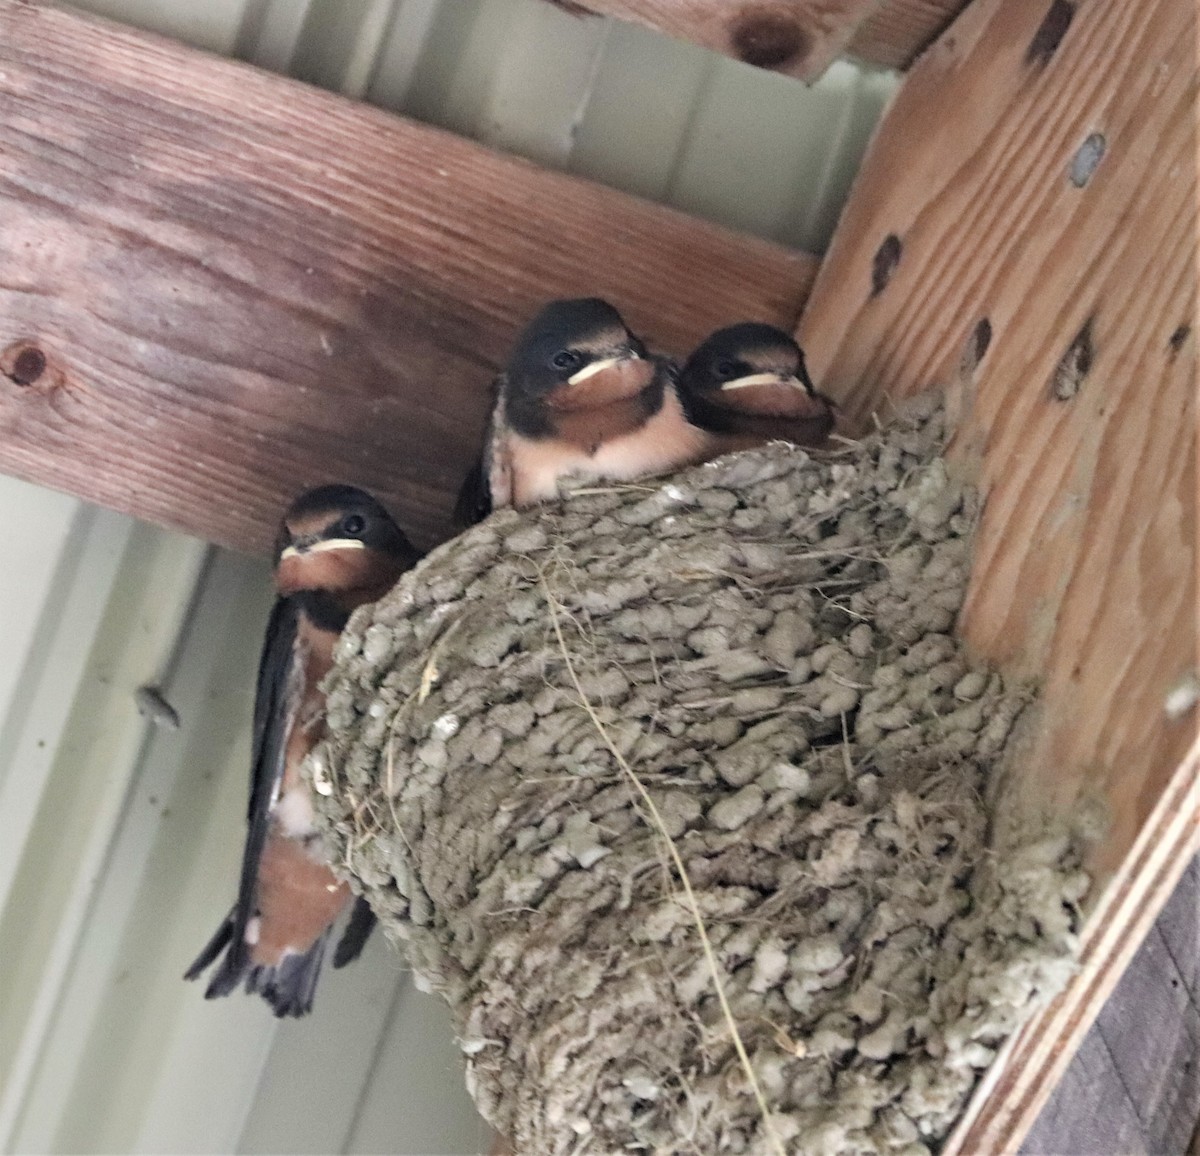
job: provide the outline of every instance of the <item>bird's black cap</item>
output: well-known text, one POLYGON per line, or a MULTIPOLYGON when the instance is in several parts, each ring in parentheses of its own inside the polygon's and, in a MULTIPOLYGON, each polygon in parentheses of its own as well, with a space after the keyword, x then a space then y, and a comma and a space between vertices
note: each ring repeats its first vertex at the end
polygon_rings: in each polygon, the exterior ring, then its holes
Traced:
POLYGON ((298 528, 303 527, 299 535, 314 540, 341 538, 358 539, 368 547, 413 564, 421 555, 380 502, 367 492, 349 485, 333 484, 314 488, 304 492, 295 499, 285 514, 276 543, 275 558, 293 541, 298 528))
MULTIPOLYGON (((545 411, 550 395, 577 388, 591 366, 600 369, 600 364, 614 358, 629 365, 629 359, 639 359, 635 364, 646 364, 647 352, 642 342, 629 330, 619 312, 602 298, 588 298, 556 300, 543 307, 518 338, 500 384, 505 401, 505 416, 511 428, 525 436, 538 437, 554 433, 554 425, 545 411)), ((650 378, 655 396, 644 399, 651 413, 660 401, 661 383, 657 365, 650 378)), ((594 387, 600 379, 588 383, 594 387)))
POLYGON ((617 309, 601 298, 555 300, 542 308, 522 332, 515 343, 506 370, 509 378, 519 380, 529 388, 549 389, 565 381, 592 360, 623 351, 644 355, 642 343, 631 333, 617 309))
POLYGON ((699 391, 720 389, 724 383, 744 375, 769 370, 795 375, 810 393, 815 392, 804 362, 803 353, 791 335, 775 326, 759 322, 743 322, 715 331, 689 356, 681 372, 681 379, 686 389, 699 391))

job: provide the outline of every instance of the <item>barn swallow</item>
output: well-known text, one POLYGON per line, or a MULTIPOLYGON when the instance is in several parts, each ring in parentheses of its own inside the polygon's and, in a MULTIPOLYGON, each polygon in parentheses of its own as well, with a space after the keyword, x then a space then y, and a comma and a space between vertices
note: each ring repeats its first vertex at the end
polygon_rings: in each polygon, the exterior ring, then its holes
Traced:
POLYGON ((543 308, 519 337, 503 373, 496 379, 494 405, 482 455, 463 484, 455 514, 464 525, 479 521, 493 509, 508 506, 524 507, 557 496, 559 479, 570 477, 622 480, 660 472, 702 460, 711 449, 709 436, 688 421, 678 395, 673 367, 666 359, 649 355, 642 341, 630 331, 616 309, 599 298, 554 301, 543 308))
POLYGON ((206 991, 206 999, 227 995, 244 980, 247 992, 259 992, 279 1016, 301 1016, 311 1010, 314 991, 334 923, 353 900, 353 910, 334 954, 333 967, 341 967, 358 956, 375 922, 371 909, 332 873, 315 826, 312 796, 300 773, 301 762, 324 734, 324 696, 318 685, 333 664, 333 648, 353 609, 382 597, 421 556, 381 505, 367 493, 349 486, 333 485, 307 491, 293 503, 282 522, 274 553, 277 598, 269 620, 259 666, 254 714, 251 784, 247 835, 236 904, 184 976, 195 980, 224 950, 224 956, 206 991))
POLYGON ((680 394, 690 420, 711 433, 719 443, 718 453, 748 448, 783 439, 805 447, 820 444, 831 433, 835 423, 833 402, 815 390, 806 368, 803 352, 790 335, 774 326, 746 321, 714 332, 689 356, 680 374, 680 394))

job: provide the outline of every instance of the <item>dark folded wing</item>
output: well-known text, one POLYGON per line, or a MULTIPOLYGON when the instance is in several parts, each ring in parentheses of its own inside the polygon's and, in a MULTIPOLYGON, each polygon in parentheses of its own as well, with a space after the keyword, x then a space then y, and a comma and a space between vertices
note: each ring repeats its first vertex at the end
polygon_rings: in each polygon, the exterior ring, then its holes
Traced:
POLYGON ((454 517, 457 524, 466 527, 482 521, 495 509, 509 503, 507 480, 502 478, 497 493, 497 468, 502 465, 503 454, 498 452, 504 428, 501 403, 505 378, 501 375, 492 380, 490 389, 491 404, 479 455, 466 475, 460 488, 455 507, 454 517))
POLYGON ((488 470, 487 460, 488 455, 486 451, 472 464, 460 487, 454 510, 454 522, 461 527, 468 527, 484 520, 492 511, 490 487, 487 482, 488 470))
POLYGON ((277 599, 269 619, 259 664, 254 713, 248 823, 237 900, 231 913, 186 974, 194 979, 227 943, 228 948, 206 994, 211 997, 232 992, 251 964, 245 937, 246 924, 255 914, 257 875, 268 832, 273 799, 283 775, 290 716, 296 705, 290 701, 296 653, 297 608, 291 599, 277 599))

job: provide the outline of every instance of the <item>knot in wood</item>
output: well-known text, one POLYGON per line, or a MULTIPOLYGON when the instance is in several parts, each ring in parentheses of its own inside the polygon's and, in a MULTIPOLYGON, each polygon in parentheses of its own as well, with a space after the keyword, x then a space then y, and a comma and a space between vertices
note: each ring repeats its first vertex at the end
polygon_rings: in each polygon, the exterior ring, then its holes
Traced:
POLYGON ((902 254, 902 244, 899 237, 894 233, 888 235, 880 245, 873 260, 872 269, 872 297, 878 296, 886 287, 900 261, 902 254))
POLYGON ((36 384, 45 374, 47 367, 47 359, 45 353, 37 346, 28 342, 18 342, 7 349, 0 357, 0 366, 7 377, 19 386, 26 387, 36 384))
POLYGON ((761 68, 776 69, 803 59, 811 49, 811 40, 793 14, 781 8, 757 5, 743 9, 731 25, 730 40, 734 54, 742 61, 761 68))

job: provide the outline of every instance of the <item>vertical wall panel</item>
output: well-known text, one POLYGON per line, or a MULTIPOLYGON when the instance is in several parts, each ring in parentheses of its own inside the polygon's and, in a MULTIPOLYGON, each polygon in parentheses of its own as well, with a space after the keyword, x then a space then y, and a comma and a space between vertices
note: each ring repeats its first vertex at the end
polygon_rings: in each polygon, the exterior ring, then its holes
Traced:
POLYGON ((345 1151, 370 1153, 386 1151, 397 1135, 404 1135, 412 1146, 404 1151, 432 1156, 456 1156, 461 1153, 486 1151, 488 1133, 481 1123, 469 1121, 464 1115, 449 1126, 430 1112, 429 1106, 459 1095, 463 1078, 462 1058, 444 1030, 445 1011, 436 998, 419 991, 408 981, 398 987, 388 1029, 371 1071, 359 1113, 345 1151))
POLYGON ((184 41, 195 46, 226 55, 233 53, 239 27, 247 0, 200 0, 194 3, 187 0, 84 0, 72 5, 133 26, 184 41))
POLYGON ((719 60, 694 44, 665 39, 640 26, 612 20, 594 78, 587 110, 576 130, 571 162, 573 172, 657 201, 669 201, 672 179, 701 93, 719 60))
MULTIPOLYGON (((16 1135, 19 1148, 49 1150, 62 1117, 62 1093, 75 1069, 73 1058, 86 1039, 86 1025, 103 1010, 103 995, 93 983, 103 969, 107 942, 84 947, 85 929, 94 924, 97 897, 118 875, 111 858, 114 834, 128 815, 129 792, 151 724, 137 713, 134 691, 169 666, 205 547, 101 511, 84 511, 89 525, 80 535, 81 561, 59 607, 62 643, 49 649, 41 676, 34 682, 26 717, 31 723, 66 708, 66 715, 43 742, 51 761, 0 923, 4 956, 15 955, 16 967, 4 970, 15 995, 6 1012, 2 1044, 8 1063, 0 1104, 0 1134, 16 1135)), ((15 781, 28 781, 32 759, 13 769, 15 781)))

